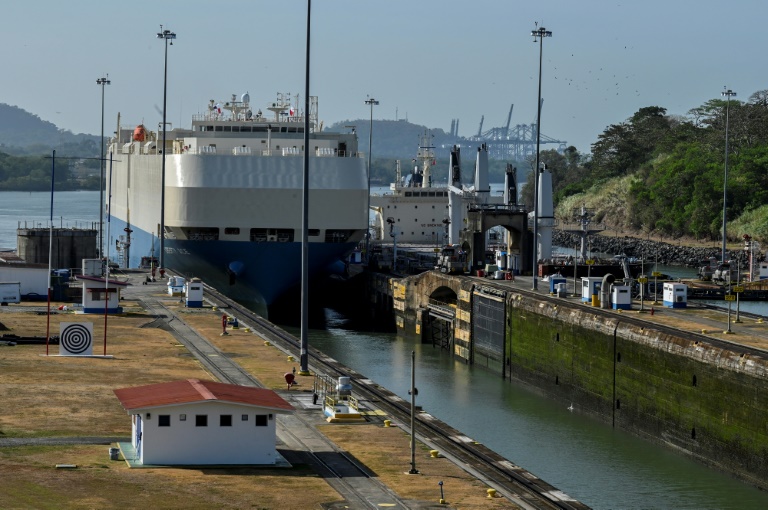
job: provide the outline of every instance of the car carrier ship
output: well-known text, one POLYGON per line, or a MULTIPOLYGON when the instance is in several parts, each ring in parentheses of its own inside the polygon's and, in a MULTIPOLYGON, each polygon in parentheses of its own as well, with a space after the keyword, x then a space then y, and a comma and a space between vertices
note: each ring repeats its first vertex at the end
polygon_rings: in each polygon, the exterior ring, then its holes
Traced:
POLYGON ((225 102, 210 101, 205 112, 194 115, 190 129, 175 128, 166 132, 164 148, 161 133, 148 130, 143 124, 129 130, 119 127, 107 150, 108 183, 105 204, 111 219, 111 246, 116 246, 118 262, 123 267, 137 267, 144 261, 163 260, 166 267, 187 277, 199 277, 234 299, 271 305, 288 290, 299 285, 301 275, 303 166, 305 150, 309 151, 309 224, 308 228, 310 276, 319 276, 343 259, 356 247, 367 231, 367 178, 364 155, 359 153, 356 134, 324 132, 317 116, 317 97, 310 97, 310 112, 300 111, 288 94, 278 94, 276 100, 253 112, 248 93, 225 102), (161 233, 162 150, 166 151, 164 229, 161 233), (305 114, 309 116, 309 147, 304 147, 305 114), (159 236, 164 236, 164 256, 161 260, 159 236))

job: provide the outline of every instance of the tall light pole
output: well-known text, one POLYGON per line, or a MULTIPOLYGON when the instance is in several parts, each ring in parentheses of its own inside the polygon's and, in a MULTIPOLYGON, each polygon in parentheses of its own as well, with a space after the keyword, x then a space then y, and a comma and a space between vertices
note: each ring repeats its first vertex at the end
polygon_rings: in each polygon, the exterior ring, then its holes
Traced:
POLYGON ((725 156, 724 171, 723 202, 722 225, 722 244, 721 263, 725 265, 726 259, 726 218, 727 196, 728 161, 729 151, 728 139, 729 131, 729 108, 730 98, 736 96, 736 93, 724 86, 725 90, 721 93, 726 99, 726 112, 725 135, 725 156))
POLYGON ((369 138, 368 164, 367 167, 368 193, 366 215, 366 240, 365 244, 366 262, 370 260, 370 223, 369 219, 370 213, 371 173, 372 136, 372 129, 373 107, 375 105, 379 105, 379 101, 369 97, 365 102, 365 104, 370 105, 370 115, 369 138))
POLYGON ((106 77, 101 77, 96 80, 97 85, 100 85, 102 89, 101 100, 101 142, 99 158, 100 160, 100 203, 99 226, 99 257, 103 259, 103 212, 105 207, 103 194, 104 190, 105 165, 104 154, 104 110, 105 86, 111 84, 107 73, 106 77))
POLYGON ((167 95, 167 72, 168 50, 169 40, 171 45, 176 37, 175 33, 168 30, 164 30, 160 24, 161 32, 157 33, 157 38, 164 40, 165 47, 164 68, 163 116, 162 137, 162 156, 161 179, 160 227, 159 237, 160 241, 160 252, 159 265, 161 269, 165 268, 164 259, 164 240, 165 236, 164 232, 165 222, 164 217, 165 209, 166 153, 166 117, 167 95))
POLYGON ((540 142, 541 98, 542 67, 543 57, 543 38, 552 36, 552 32, 546 30, 543 26, 538 28, 538 23, 536 23, 537 28, 530 33, 534 38, 534 43, 539 42, 540 48, 538 91, 537 112, 536 135, 536 154, 534 172, 534 215, 533 238, 533 269, 532 273, 533 281, 533 290, 537 290, 538 250, 538 215, 539 201, 538 197, 539 193, 538 187, 539 165, 540 142))
POLYGON ((309 208, 309 139, 310 121, 309 117, 310 109, 310 40, 311 18, 311 0, 307 0, 306 43, 305 80, 304 132, 302 206, 302 246, 301 269, 302 273, 301 290, 300 348, 300 376, 310 376, 308 364, 308 342, 309 290, 308 284, 309 266, 308 224, 309 208))

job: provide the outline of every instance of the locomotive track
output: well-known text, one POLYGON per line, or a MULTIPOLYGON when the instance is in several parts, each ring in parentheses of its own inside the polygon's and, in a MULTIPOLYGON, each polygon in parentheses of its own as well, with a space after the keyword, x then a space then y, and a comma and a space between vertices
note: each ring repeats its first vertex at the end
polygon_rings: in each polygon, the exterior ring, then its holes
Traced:
MULTIPOLYGON (((335 490, 345 498, 345 504, 351 504, 353 508, 378 508, 382 503, 391 508, 406 509, 410 507, 376 478, 371 476, 367 469, 340 449, 317 430, 304 413, 297 412, 292 415, 278 416, 278 436, 292 451, 286 453, 297 461, 312 466, 335 490)), ((206 369, 222 382, 247 386, 264 387, 257 379, 182 321, 176 319, 172 311, 156 300, 143 299, 144 306, 160 320, 149 326, 160 327, 169 331, 185 346, 206 369)), ((285 392, 281 396, 292 403, 297 410, 304 407, 295 392, 285 392)), ((270 329, 263 319, 256 321, 249 318, 253 325, 264 334, 270 329)), ((219 302, 232 309, 231 303, 219 302)), ((288 333, 282 332, 280 339, 288 333)))
MULTIPOLYGON (((426 413, 419 413, 415 418, 417 439, 438 450, 495 489, 502 495, 524 508, 580 510, 589 507, 561 492, 554 487, 482 445, 477 443, 446 424, 426 413)), ((410 404, 401 398, 358 373, 310 346, 308 351, 310 367, 315 373, 321 373, 333 378, 344 376, 350 377, 355 386, 355 393, 358 400, 376 407, 391 417, 396 422, 405 423, 410 421, 410 404)), ((298 358, 301 344, 298 339, 243 306, 231 301, 206 285, 206 299, 213 304, 227 310, 230 315, 237 316, 241 326, 247 326, 256 334, 270 340, 277 347, 298 358)), ((248 374, 244 374, 250 384, 259 384, 248 374)), ((220 355, 211 363, 216 364, 226 356, 220 355)))

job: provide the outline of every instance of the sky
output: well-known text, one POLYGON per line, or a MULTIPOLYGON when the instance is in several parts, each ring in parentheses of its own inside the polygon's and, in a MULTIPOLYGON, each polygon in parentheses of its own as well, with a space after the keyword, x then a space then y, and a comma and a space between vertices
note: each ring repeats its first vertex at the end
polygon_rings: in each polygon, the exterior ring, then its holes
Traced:
MULTIPOLYGON (((514 104, 511 125, 535 123, 540 47, 543 51, 541 133, 587 152, 607 126, 623 122, 643 106, 659 106, 676 116, 720 96, 724 86, 736 91, 743 102, 757 90, 768 89, 766 65, 768 3, 763 0, 646 0, 640 1, 544 0, 521 2, 510 0, 316 0, 311 3, 310 95, 319 96, 319 116, 326 126, 345 120, 369 119, 372 111, 364 102, 370 96, 381 102, 372 108, 374 120, 406 119, 413 123, 449 131, 453 119, 458 119, 460 136, 476 135, 484 115, 483 131, 506 124, 509 108, 514 104), (553 33, 541 46, 530 37, 537 23, 553 33)), ((279 93, 299 94, 302 106, 305 86, 307 0, 178 0, 117 2, 100 0, 31 0, 3 3, 2 60, 4 69, 0 75, 0 102, 17 106, 74 133, 101 134, 102 91, 95 79, 108 75, 111 82, 104 90, 105 133, 116 131, 118 111, 124 128, 144 123, 152 129, 162 121, 164 42, 156 37, 161 24, 178 35, 168 52, 167 114, 172 127, 190 127, 192 114, 204 111, 209 100, 224 101, 248 91, 254 111, 273 101, 279 93)))

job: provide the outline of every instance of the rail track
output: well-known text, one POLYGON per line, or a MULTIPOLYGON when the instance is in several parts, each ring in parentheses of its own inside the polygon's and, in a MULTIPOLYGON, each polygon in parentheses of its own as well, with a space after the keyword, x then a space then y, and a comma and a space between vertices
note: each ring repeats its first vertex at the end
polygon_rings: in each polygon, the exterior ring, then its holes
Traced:
MULTIPOLYGON (((473 472, 501 494, 524 508, 578 510, 590 507, 572 498, 481 444, 475 442, 458 431, 428 414, 420 413, 415 417, 417 438, 470 468, 473 472)), ((409 422, 411 410, 409 403, 355 371, 309 346, 309 365, 317 373, 321 373, 334 378, 342 376, 350 377, 355 384, 355 392, 359 401, 366 402, 381 410, 396 421, 403 423, 409 422)), ((298 358, 300 350, 300 340, 241 305, 231 301, 206 285, 206 296, 211 303, 227 310, 230 315, 237 316, 241 326, 246 325, 255 333, 270 339, 278 347, 298 358)), ((254 382, 253 378, 248 375, 249 381, 254 382)))
MULTIPOLYGON (((391 508, 408 509, 409 505, 376 478, 360 463, 345 453, 318 431, 302 413, 295 413, 290 416, 279 416, 278 434, 285 444, 293 448, 292 453, 300 462, 311 466, 345 499, 344 508, 372 508, 379 508, 382 503, 391 508), (300 429, 304 432, 298 434, 293 431, 300 429)), ((144 299, 144 304, 158 319, 148 327, 161 327, 170 331, 210 373, 223 382, 247 386, 264 387, 257 379, 182 321, 175 320, 174 313, 159 301, 144 299)), ((282 343, 287 334, 257 316, 248 315, 248 325, 263 334, 273 331, 269 338, 280 337, 282 343)), ((241 317, 245 316, 246 309, 225 301, 221 296, 216 300, 222 305, 232 309, 236 306, 241 317)), ((282 394, 297 407, 293 394, 282 394)))

